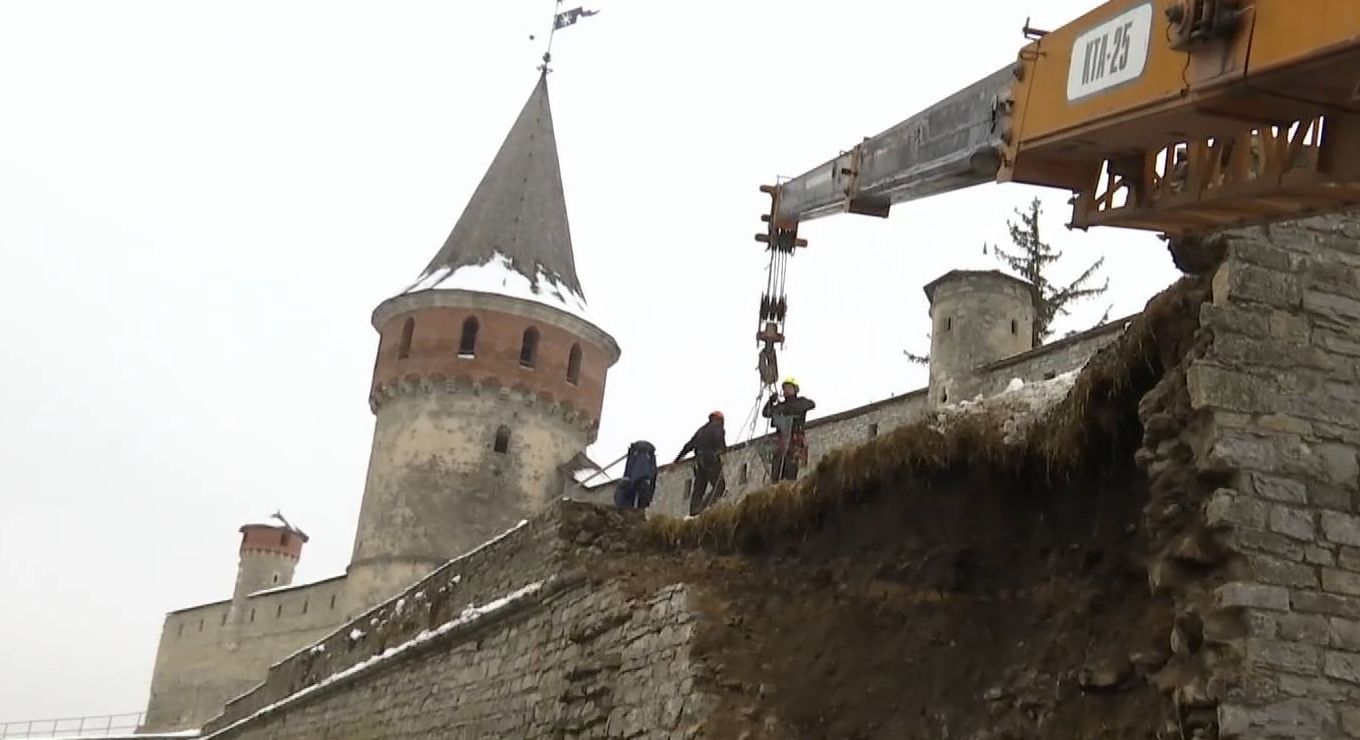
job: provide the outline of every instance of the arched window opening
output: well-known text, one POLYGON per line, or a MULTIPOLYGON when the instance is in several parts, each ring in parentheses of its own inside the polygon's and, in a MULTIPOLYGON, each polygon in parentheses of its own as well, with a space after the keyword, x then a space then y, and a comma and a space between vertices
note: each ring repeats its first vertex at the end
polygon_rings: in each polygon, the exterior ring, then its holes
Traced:
POLYGON ((280 545, 287 546, 289 542, 289 533, 285 531, 280 533, 280 545))
POLYGON ((739 470, 739 483, 743 485, 747 483, 749 479, 748 464, 743 463, 739 470))
POLYGON ((510 440, 510 431, 507 426, 503 425, 497 429, 494 445, 494 452, 502 454, 507 454, 510 440))
POLYGON ((1010 323, 1011 332, 1013 335, 1018 334, 1018 323, 1016 319, 1012 319, 1010 323))
POLYGON ((464 357, 471 357, 475 355, 476 343, 479 327, 479 321, 474 317, 469 317, 463 322, 458 352, 459 356, 464 357))
POLYGON ((401 340, 398 351, 398 359, 405 359, 409 357, 413 337, 414 327, 414 317, 408 317, 405 321, 403 327, 401 340))
POLYGON ((879 433, 879 427, 878 423, 873 423, 869 425, 868 432, 868 436, 871 438, 877 437, 879 433))
POLYGON ((582 352, 578 344, 573 344, 570 351, 567 369, 567 379, 569 383, 576 384, 579 382, 582 357, 582 352))
POLYGON ((535 367, 539 340, 539 331, 534 327, 529 327, 523 334, 519 363, 522 367, 531 368, 535 367))

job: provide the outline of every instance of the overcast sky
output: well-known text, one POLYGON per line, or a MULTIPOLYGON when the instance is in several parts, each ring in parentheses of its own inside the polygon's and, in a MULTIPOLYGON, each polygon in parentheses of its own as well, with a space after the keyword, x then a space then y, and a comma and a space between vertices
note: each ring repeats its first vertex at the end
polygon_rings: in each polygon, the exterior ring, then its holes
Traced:
MULTIPOLYGON (((0 372, 6 399, 0 423, 0 720, 143 710, 163 612, 231 594, 240 524, 280 509, 312 535, 297 573, 300 582, 341 573, 349 558, 373 425, 366 398, 376 343, 371 308, 412 281, 444 240, 533 85, 552 0, 369 3, 1 0, 0 19, 0 372)), ((592 311, 624 350, 610 377, 596 460, 613 460, 632 439, 649 438, 668 459, 712 408, 725 410, 734 442, 757 391, 754 335, 766 256, 752 239, 768 202, 757 186, 806 170, 1014 59, 1027 13, 1040 27, 1057 27, 1095 4, 1094 0, 926 2, 757 0, 654 3, 596 0, 602 12, 558 34, 550 86, 578 268, 592 311)), ((780 361, 826 414, 919 388, 926 377, 901 351, 926 349, 927 305, 919 286, 948 269, 994 267, 980 247, 1004 239, 1006 216, 1040 190, 990 185, 898 207, 887 221, 841 214, 803 227, 811 246, 790 261, 788 343, 780 361)), ((1105 255, 1112 284, 1108 300, 1086 306, 1059 329, 1086 329, 1111 302, 1114 316, 1134 312, 1176 276, 1162 244, 1149 234, 1065 231, 1066 193, 1044 192, 1046 234, 1067 252, 1063 275, 1105 255)))

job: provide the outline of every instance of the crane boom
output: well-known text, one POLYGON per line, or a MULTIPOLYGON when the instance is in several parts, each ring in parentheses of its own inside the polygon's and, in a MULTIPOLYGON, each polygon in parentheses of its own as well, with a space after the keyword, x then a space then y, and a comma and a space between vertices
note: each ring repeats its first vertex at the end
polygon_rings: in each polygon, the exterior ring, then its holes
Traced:
POLYGON ((890 207, 901 202, 996 180, 1005 144, 1001 136, 1008 113, 998 106, 1015 80, 1008 66, 875 136, 867 138, 857 147, 802 175, 780 184, 777 219, 807 220, 844 211, 869 215, 886 216, 890 207))
POLYGON ((840 212, 886 217, 894 204, 992 181, 1010 181, 1066 189, 1074 194, 1071 227, 1106 225, 1184 235, 1355 207, 1360 201, 1360 0, 1109 0, 1076 20, 1028 43, 1012 64, 790 181, 761 188, 773 198, 762 241, 791 250, 799 222, 840 212))

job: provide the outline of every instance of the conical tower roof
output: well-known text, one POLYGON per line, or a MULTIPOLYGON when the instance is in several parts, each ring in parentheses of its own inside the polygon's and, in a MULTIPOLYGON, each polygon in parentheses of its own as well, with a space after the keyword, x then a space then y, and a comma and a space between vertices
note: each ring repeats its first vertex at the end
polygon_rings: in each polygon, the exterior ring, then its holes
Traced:
POLYGON ((578 313, 585 311, 584 296, 576 271, 548 93, 547 78, 544 71, 447 240, 406 293, 431 289, 462 289, 505 294, 546 303, 578 313))

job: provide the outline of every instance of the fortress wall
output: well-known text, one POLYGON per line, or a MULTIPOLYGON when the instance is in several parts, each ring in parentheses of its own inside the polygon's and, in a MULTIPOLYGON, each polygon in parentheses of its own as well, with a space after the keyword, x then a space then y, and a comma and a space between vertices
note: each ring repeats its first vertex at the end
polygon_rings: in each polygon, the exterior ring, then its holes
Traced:
POLYGON ((418 635, 388 647, 387 656, 321 679, 319 688, 305 688, 231 724, 221 724, 208 738, 289 740, 320 737, 447 738, 527 738, 614 737, 657 739, 688 737, 711 712, 713 701, 695 689, 695 669, 687 654, 696 623, 689 590, 677 584, 635 601, 614 586, 596 587, 581 576, 558 575, 535 591, 501 603, 500 607, 426 639, 418 635))
POLYGON ((578 587, 579 575, 574 572, 581 555, 625 550, 642 517, 637 513, 558 500, 523 524, 459 558, 448 563, 401 594, 377 606, 331 632, 312 647, 290 656, 270 668, 265 683, 228 704, 224 713, 210 724, 212 729, 221 729, 328 677, 339 674, 460 617, 466 609, 484 606, 535 583, 545 592, 540 599, 578 587))
POLYGON ((144 729, 158 731, 195 728, 218 713, 226 701, 245 692, 261 680, 271 662, 313 641, 344 620, 344 576, 340 576, 315 583, 261 592, 248 598, 238 622, 230 618, 231 601, 224 601, 172 612, 166 616, 157 655, 144 729))

